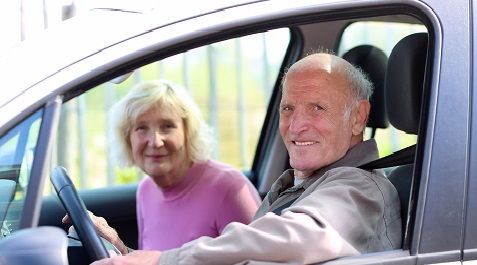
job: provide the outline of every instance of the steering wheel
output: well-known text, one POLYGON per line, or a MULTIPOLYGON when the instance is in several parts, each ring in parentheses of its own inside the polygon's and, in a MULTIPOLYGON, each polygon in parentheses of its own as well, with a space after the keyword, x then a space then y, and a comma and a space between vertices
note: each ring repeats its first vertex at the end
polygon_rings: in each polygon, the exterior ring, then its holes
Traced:
POLYGON ((92 261, 108 258, 109 256, 105 246, 96 228, 90 218, 83 201, 78 195, 76 188, 67 174, 66 169, 62 167, 55 167, 51 173, 51 181, 56 191, 58 196, 66 210, 71 221, 87 253, 92 261))

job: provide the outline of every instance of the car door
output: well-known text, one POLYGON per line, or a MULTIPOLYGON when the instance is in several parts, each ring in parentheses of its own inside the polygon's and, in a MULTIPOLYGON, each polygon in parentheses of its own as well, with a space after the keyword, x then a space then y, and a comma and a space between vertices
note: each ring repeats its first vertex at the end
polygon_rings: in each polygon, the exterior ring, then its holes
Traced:
MULTIPOLYGON (((265 112, 259 120, 258 131, 247 167, 239 164, 263 196, 272 183, 288 165, 286 152, 277 130, 278 113, 275 111, 280 101, 280 82, 286 67, 308 52, 319 46, 332 50, 339 48, 345 28, 356 21, 396 21, 414 22, 424 25, 429 33, 429 45, 421 121, 414 171, 415 176, 409 215, 409 229, 402 249, 337 260, 329 264, 371 264, 386 263, 415 264, 419 262, 428 263, 459 260, 462 240, 463 218, 464 192, 466 173, 465 159, 469 133, 466 122, 454 124, 452 115, 467 118, 469 86, 467 56, 447 47, 460 47, 459 50, 470 50, 468 45, 457 40, 468 35, 467 16, 451 16, 443 4, 429 0, 427 4, 416 1, 360 2, 330 1, 321 5, 309 2, 297 3, 278 2, 284 6, 261 3, 250 9, 246 6, 236 9, 224 10, 215 14, 179 22, 117 44, 110 52, 118 57, 100 65, 88 65, 89 69, 99 69, 102 75, 94 73, 92 80, 83 80, 72 86, 65 96, 66 102, 72 102, 76 96, 86 91, 91 94, 101 85, 108 86, 107 81, 143 67, 149 67, 153 63, 167 60, 183 52, 212 44, 228 40, 237 41, 248 35, 285 28, 289 38, 281 52, 281 57, 268 83, 261 88, 271 89, 264 108, 265 112), (465 28, 455 31, 447 30, 443 39, 443 29, 457 28, 462 24, 465 28), (450 186, 452 196, 442 196, 450 186), (115 53, 116 50, 127 50, 126 54, 115 53), (142 54, 132 52, 129 45, 142 54), (454 112, 446 112, 446 108, 451 108, 454 112)), ((135 193, 137 178, 132 183, 81 191, 88 208, 95 213, 106 217, 130 246, 135 247, 135 193)), ((44 199, 40 224, 62 226, 60 222, 63 213, 54 197, 44 199)), ((235 52, 221 57, 221 61, 233 60, 235 52)), ((123 172, 116 175, 129 179, 130 172, 123 172)), ((73 169, 74 176, 81 176, 81 169, 73 169)), ((216 61, 212 60, 206 67, 213 69, 216 61)), ((103 102, 95 105, 104 108, 108 104, 103 102)), ((209 81, 206 86, 214 87, 214 81, 209 81)), ((241 153, 233 147, 229 153, 241 153)), ((164 77, 173 78, 174 74, 168 73, 164 77)), ((104 93, 114 90, 105 88, 104 93)), ((97 172, 87 173, 93 177, 97 172)), ((350 48, 360 43, 351 43, 350 48)), ((209 93, 199 95, 210 97, 209 93)), ((390 148, 387 153, 397 150, 390 148)), ((388 144, 393 141, 385 139, 388 144)), ((109 55, 107 49, 103 52, 109 55)), ((88 61, 81 62, 86 65, 88 61)))

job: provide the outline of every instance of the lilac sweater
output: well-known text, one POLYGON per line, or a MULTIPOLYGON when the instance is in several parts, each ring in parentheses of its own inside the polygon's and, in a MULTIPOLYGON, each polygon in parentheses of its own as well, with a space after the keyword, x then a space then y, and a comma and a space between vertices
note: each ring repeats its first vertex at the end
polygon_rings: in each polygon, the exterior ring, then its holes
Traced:
POLYGON ((234 221, 246 224, 250 223, 261 201, 257 191, 247 178, 238 170, 231 166, 214 160, 209 160, 204 163, 194 163, 189 169, 183 179, 172 187, 162 190, 148 177, 142 180, 138 187, 137 198, 137 211, 139 235, 139 249, 148 250, 166 250, 179 247, 185 243, 203 236, 217 237, 227 224, 234 221))

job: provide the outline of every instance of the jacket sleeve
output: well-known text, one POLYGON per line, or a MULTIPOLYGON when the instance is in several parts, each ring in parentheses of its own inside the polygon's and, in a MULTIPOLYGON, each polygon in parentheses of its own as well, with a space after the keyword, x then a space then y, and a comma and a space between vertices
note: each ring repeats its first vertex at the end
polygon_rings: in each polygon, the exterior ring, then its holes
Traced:
POLYGON ((163 252, 161 257, 160 264, 232 264, 250 260, 278 262, 292 264, 303 264, 328 260, 334 258, 358 253, 353 247, 343 240, 336 231, 323 220, 320 224, 306 214, 288 211, 280 217, 272 213, 268 213, 263 217, 256 220, 248 226, 240 223, 232 223, 227 226, 222 235, 217 238, 202 237, 186 244, 182 248, 163 252))
POLYGON ((249 226, 239 223, 231 223, 224 230, 221 236, 214 238, 203 237, 182 246, 181 248, 163 252, 161 257, 160 264, 231 264, 248 261, 259 261, 278 262, 288 264, 305 264, 323 261, 359 253, 351 244, 346 241, 324 217, 319 211, 323 205, 334 204, 325 208, 326 215, 337 214, 336 219, 343 219, 353 222, 359 208, 353 205, 362 203, 364 194, 357 192, 355 188, 342 183, 338 185, 334 184, 323 189, 317 189, 303 199, 285 210, 280 217, 272 213, 268 213, 254 221, 249 226), (342 211, 349 211, 343 215, 342 211), (344 204, 346 208, 340 208, 344 204))

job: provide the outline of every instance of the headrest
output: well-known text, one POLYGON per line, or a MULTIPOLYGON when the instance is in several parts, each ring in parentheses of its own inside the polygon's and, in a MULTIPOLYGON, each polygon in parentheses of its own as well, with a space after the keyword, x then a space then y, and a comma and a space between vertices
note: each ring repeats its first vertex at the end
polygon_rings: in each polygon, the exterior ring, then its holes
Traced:
POLYGON ((415 33, 404 38, 396 44, 389 57, 385 81, 385 99, 387 112, 389 121, 394 127, 407 133, 416 134, 418 133, 424 78, 427 55, 428 39, 427 33, 415 33))
POLYGON ((387 118, 385 106, 384 89, 384 83, 388 59, 385 53, 378 48, 370 45, 362 45, 353 48, 343 55, 343 59, 354 65, 359 67, 366 73, 367 73, 370 80, 374 86, 374 91, 372 96, 370 99, 371 107, 367 127, 376 128, 386 128, 389 126, 389 122, 387 118))

